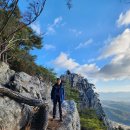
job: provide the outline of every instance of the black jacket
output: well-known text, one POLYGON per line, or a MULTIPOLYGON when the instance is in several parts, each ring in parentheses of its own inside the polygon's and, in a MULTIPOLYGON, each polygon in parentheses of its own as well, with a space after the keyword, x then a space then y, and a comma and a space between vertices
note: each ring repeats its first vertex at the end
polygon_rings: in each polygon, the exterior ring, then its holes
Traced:
MULTIPOLYGON (((52 88, 51 93, 51 98, 54 102, 56 100, 57 88, 59 87, 56 83, 52 88)), ((59 91, 60 101, 63 102, 65 93, 64 90, 64 88, 61 83, 60 85, 59 91)))

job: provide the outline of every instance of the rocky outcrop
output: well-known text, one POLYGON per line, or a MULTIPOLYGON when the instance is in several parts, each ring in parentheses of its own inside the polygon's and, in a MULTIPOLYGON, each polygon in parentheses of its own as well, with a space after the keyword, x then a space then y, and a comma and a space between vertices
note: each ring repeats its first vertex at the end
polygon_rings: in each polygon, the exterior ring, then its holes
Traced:
POLYGON ((12 70, 10 70, 8 65, 2 62, 1 64, 0 62, 0 130, 46 130, 44 129, 53 130, 80 130, 80 121, 76 105, 74 101, 65 101, 62 105, 63 109, 63 113, 64 119, 62 123, 57 122, 58 126, 53 127, 49 128, 50 124, 52 124, 56 125, 56 123, 51 121, 52 115, 52 101, 50 100, 51 84, 44 81, 36 76, 31 76, 23 72, 16 72, 12 70))
POLYGON ((111 129, 110 123, 109 123, 108 119, 107 119, 101 104, 99 99, 98 96, 99 96, 98 93, 94 92, 94 88, 95 88, 94 84, 89 83, 88 80, 80 75, 73 73, 67 73, 63 75, 61 75, 62 82, 63 81, 65 84, 68 80, 72 88, 77 89, 80 93, 79 97, 80 97, 79 105, 80 110, 84 109, 85 108, 91 108, 95 110, 96 110, 96 111, 98 118, 104 122, 105 126, 107 126, 108 129, 111 129))
POLYGON ((0 82, 1 84, 5 84, 9 82, 15 73, 15 71, 9 69, 9 66, 3 62, 0 62, 0 82))
POLYGON ((68 101, 65 101, 63 104, 63 111, 67 114, 64 114, 64 124, 57 130, 80 130, 80 120, 76 105, 76 103, 72 100, 68 101))
POLYGON ((50 86, 44 82, 40 80, 35 76, 31 76, 23 72, 15 73, 15 71, 11 70, 10 70, 8 65, 2 62, 0 65, 0 72, 1 70, 0 77, 0 107, 1 111, 0 112, 0 129, 3 130, 22 130, 26 129, 35 130, 39 130, 43 129, 47 127, 48 114, 48 105, 44 107, 45 102, 47 102, 47 96, 49 95, 48 90, 48 86, 50 89, 50 86))

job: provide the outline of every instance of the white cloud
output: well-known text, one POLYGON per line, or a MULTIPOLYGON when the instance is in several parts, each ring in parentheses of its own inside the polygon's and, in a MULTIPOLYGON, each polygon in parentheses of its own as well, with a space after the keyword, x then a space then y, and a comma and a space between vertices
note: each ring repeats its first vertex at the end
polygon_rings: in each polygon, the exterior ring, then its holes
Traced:
POLYGON ((126 11, 128 12, 122 13, 121 13, 118 20, 117 21, 118 26, 126 25, 126 26, 130 24, 130 10, 126 11))
POLYGON ((45 44, 44 47, 46 50, 55 49, 55 46, 50 44, 45 44))
POLYGON ((82 31, 78 31, 77 29, 69 29, 70 32, 75 34, 75 36, 78 36, 82 34, 82 31))
POLYGON ((68 69, 72 71, 82 75, 83 76, 87 77, 87 75, 91 75, 91 74, 96 72, 100 69, 94 64, 85 64, 81 65, 74 60, 76 59, 69 58, 69 56, 65 53, 61 52, 60 54, 53 62, 56 68, 59 68, 68 69))
POLYGON ((61 15, 60 17, 57 17, 54 21, 53 26, 60 24, 62 20, 62 19, 61 15))
POLYGON ((39 22, 35 22, 37 23, 33 23, 32 22, 31 27, 33 30, 35 32, 39 35, 41 35, 41 28, 39 22))
POLYGON ((78 66, 79 66, 79 64, 75 62, 75 60, 68 57, 69 56, 65 53, 61 52, 60 55, 52 62, 56 65, 55 66, 59 68, 60 66, 60 68, 69 69, 71 70, 78 66))
MULTIPOLYGON (((77 63, 74 59, 70 58, 66 53, 62 53, 55 59, 54 63, 55 67, 67 69, 69 69, 73 72, 80 74, 88 78, 90 78, 100 80, 115 80, 130 79, 130 48, 126 51, 122 51, 122 53, 118 53, 118 50, 116 54, 115 52, 114 55, 111 61, 107 64, 100 68, 95 64, 81 64, 77 63)), ((110 54, 114 54, 112 53, 111 53, 110 54)), ((126 49, 125 47, 124 49, 126 49)), ((108 55, 110 56, 112 55, 108 55)), ((115 43, 116 45, 116 42, 115 43)), ((111 44, 110 45, 111 47, 111 44)), ((108 48, 109 50, 109 47, 108 48)), ((107 53, 107 50, 106 51, 107 53)))
POLYGON ((69 57, 67 54, 62 52, 54 61, 55 68, 56 67, 67 69, 69 69, 73 72, 75 72, 89 78, 100 80, 117 80, 130 79, 130 29, 127 28, 124 32, 116 37, 111 39, 111 42, 109 39, 108 43, 109 42, 103 49, 103 51, 99 59, 106 59, 109 57, 111 57, 111 61, 102 67, 100 67, 95 64, 80 64, 74 60, 75 59, 69 57))
POLYGON ((55 18, 52 24, 48 25, 46 35, 53 34, 56 32, 55 29, 57 27, 60 25, 63 19, 61 16, 56 18, 55 18))
POLYGON ((47 35, 50 34, 54 34, 55 33, 55 29, 51 26, 48 26, 47 31, 46 35, 47 33, 47 35))
POLYGON ((85 43, 80 43, 75 49, 85 48, 85 47, 93 42, 93 39, 90 39, 84 42, 85 43))
POLYGON ((117 62, 111 62, 100 69, 100 70, 95 76, 99 78, 100 79, 110 80, 121 79, 121 80, 124 79, 130 79, 130 54, 129 56, 121 59, 117 62))
POLYGON ((103 49, 103 51, 101 55, 98 59, 101 59, 106 58, 112 56, 123 54, 130 49, 130 29, 126 29, 123 33, 112 39, 110 43, 106 45, 103 49))
POLYGON ((108 58, 108 57, 112 56, 112 58, 110 62, 111 63, 109 63, 102 67, 98 73, 95 75, 98 77, 105 77, 103 78, 107 80, 114 79, 123 79, 130 78, 130 29, 126 29, 122 34, 117 36, 118 37, 113 38, 111 42, 105 47, 102 54, 99 58, 100 59, 104 58, 108 58))
POLYGON ((97 73, 100 69, 97 65, 96 67, 96 64, 82 64, 84 65, 80 65, 74 69, 74 73, 75 72, 84 76, 85 77, 89 77, 90 78, 93 74, 97 73))
POLYGON ((88 60, 88 64, 89 63, 96 61, 98 59, 92 58, 88 60))

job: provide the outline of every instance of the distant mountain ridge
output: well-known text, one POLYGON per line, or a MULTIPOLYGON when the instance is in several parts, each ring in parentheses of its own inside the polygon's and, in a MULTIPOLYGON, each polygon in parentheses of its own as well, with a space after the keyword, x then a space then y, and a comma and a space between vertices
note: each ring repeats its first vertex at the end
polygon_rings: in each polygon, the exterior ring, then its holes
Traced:
POLYGON ((101 101, 103 108, 106 114, 109 119, 115 122, 118 122, 116 123, 112 123, 115 124, 117 127, 120 124, 126 125, 127 126, 122 128, 126 128, 128 126, 129 128, 130 124, 130 92, 99 92, 99 97, 101 101))
POLYGON ((102 100, 106 100, 117 101, 130 102, 130 92, 99 92, 99 98, 102 100))
POLYGON ((122 102, 112 101, 102 100, 101 103, 102 101, 102 105, 105 112, 109 119, 115 122, 125 125, 130 126, 130 102, 122 102))

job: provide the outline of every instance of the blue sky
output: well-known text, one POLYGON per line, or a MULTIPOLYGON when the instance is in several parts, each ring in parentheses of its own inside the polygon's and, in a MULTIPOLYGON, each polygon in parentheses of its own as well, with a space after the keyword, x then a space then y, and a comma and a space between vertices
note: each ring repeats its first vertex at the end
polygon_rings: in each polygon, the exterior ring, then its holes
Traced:
POLYGON ((43 48, 39 50, 35 49, 30 53, 37 55, 36 63, 50 68, 54 68, 58 75, 63 74, 68 68, 72 71, 82 75, 89 79, 89 82, 94 82, 98 91, 103 91, 107 92, 109 91, 113 92, 118 91, 130 91, 130 52, 129 54, 130 46, 130 4, 127 4, 127 0, 81 0, 72 0, 73 6, 70 11, 66 6, 66 0, 47 0, 47 2, 44 10, 40 17, 31 26, 34 31, 38 34, 44 34, 43 43, 43 48))

